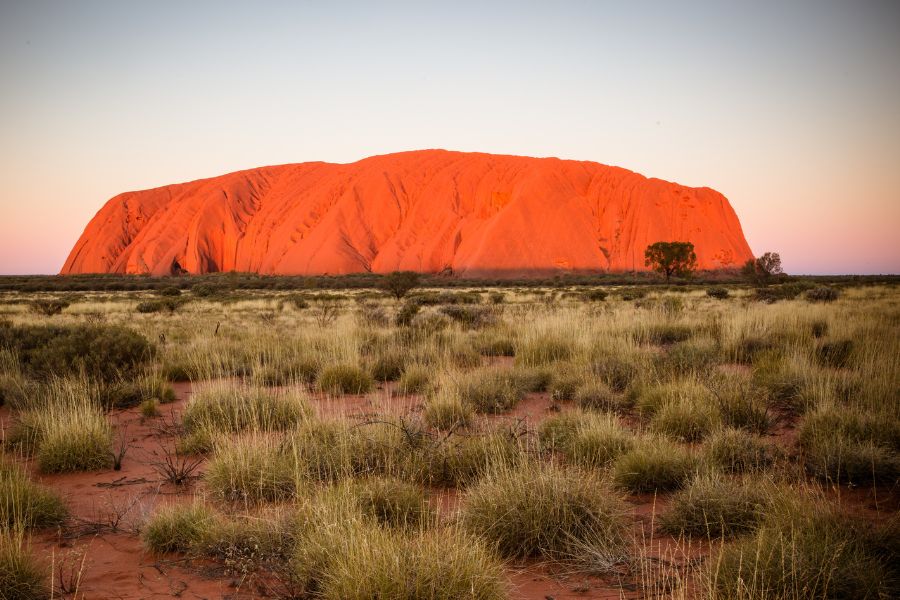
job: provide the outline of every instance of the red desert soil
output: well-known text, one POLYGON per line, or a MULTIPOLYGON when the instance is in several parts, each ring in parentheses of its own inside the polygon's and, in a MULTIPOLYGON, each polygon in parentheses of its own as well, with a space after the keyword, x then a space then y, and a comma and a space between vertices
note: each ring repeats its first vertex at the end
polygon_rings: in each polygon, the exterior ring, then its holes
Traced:
POLYGON ((315 162, 264 167, 150 190, 124 193, 111 199, 88 224, 60 273, 122 273, 163 275, 183 270, 192 273, 235 271, 274 274, 337 274, 407 270, 478 277, 642 269, 645 246, 660 240, 693 241, 701 270, 740 265, 752 256, 736 215, 725 196, 707 187, 692 188, 593 162, 428 150, 373 156, 349 165, 315 162))
MULTIPOLYGON (((190 383, 175 383, 177 401, 162 407, 163 417, 143 420, 137 408, 117 412, 111 417, 119 432, 124 432, 131 445, 119 471, 42 475, 33 470, 33 477, 62 494, 72 514, 71 524, 61 531, 38 532, 33 539, 34 551, 55 567, 55 576, 71 582, 81 573, 78 597, 86 600, 162 598, 175 597, 204 599, 269 597, 261 580, 243 584, 213 563, 187 562, 180 556, 156 556, 146 553, 134 528, 163 503, 189 501, 202 484, 179 489, 161 482, 154 466, 164 445, 173 442, 164 432, 167 423, 175 423, 192 391, 190 383)), ((511 564, 507 569, 511 600, 559 600, 641 598, 634 573, 600 578, 562 572, 550 565, 531 561, 523 564, 511 564)), ((668 497, 646 494, 627 497, 637 538, 646 540, 643 553, 662 564, 684 565, 688 561, 702 560, 709 552, 708 544, 693 542, 688 545, 655 531, 655 520, 668 504, 668 497)), ((390 383, 369 396, 350 396, 338 399, 312 395, 312 403, 321 416, 341 415, 363 418, 377 414, 407 414, 421 410, 421 398, 394 396, 390 383)), ((876 498, 874 490, 829 490, 850 509, 873 518, 896 509, 900 495, 889 489, 876 498)), ((489 418, 533 428, 558 409, 546 394, 530 394, 512 413, 489 418)), ((455 490, 432 490, 431 503, 441 512, 448 515, 458 508, 461 498, 455 490)), ((0 408, 0 430, 10 425, 10 411, 5 407, 0 408)))

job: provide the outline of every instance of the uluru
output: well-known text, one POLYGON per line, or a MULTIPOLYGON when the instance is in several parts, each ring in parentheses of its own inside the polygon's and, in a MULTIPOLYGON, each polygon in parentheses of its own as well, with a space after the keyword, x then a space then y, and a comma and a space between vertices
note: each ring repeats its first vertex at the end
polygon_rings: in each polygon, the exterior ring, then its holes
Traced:
POLYGON ((642 270, 644 248, 657 241, 690 241, 695 245, 698 269, 717 269, 738 266, 753 256, 734 211, 725 196, 707 187, 692 188, 594 162, 436 150, 423 150, 375 156, 349 164, 314 162, 264 167, 149 190, 123 193, 110 199, 90 221, 66 260, 60 273, 195 274, 224 271, 256 272, 266 274, 341 274, 405 270, 475 277, 642 270))

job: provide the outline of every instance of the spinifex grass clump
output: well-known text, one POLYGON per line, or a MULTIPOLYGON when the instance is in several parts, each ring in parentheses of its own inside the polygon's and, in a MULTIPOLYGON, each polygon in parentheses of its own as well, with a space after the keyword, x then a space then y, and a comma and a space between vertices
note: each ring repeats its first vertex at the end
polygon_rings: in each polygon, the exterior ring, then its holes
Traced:
POLYGON ((388 526, 417 528, 425 524, 430 514, 424 491, 420 486, 392 477, 371 477, 356 481, 354 490, 360 508, 363 514, 374 518, 380 523, 388 526))
POLYGON ((186 450, 204 451, 209 450, 212 438, 221 433, 233 433, 245 431, 283 431, 294 427, 310 417, 311 410, 305 397, 295 392, 284 394, 276 394, 257 388, 222 383, 200 389, 186 405, 183 415, 183 425, 187 435, 183 443, 186 450))
POLYGON ((716 406, 707 399, 702 398, 697 400, 681 399, 667 402, 658 408, 652 418, 650 423, 652 430, 666 435, 674 440, 686 442, 696 442, 701 440, 721 425, 721 416, 716 406))
POLYGON ((215 439, 213 456, 207 467, 205 476, 208 489, 217 497, 226 501, 250 503, 265 501, 283 500, 293 496, 297 486, 297 473, 288 455, 284 450, 283 442, 269 433, 255 435, 251 434, 239 437, 224 437, 215 439))
POLYGON ((197 547, 209 532, 215 521, 215 515, 209 507, 199 501, 188 504, 175 504, 158 510, 146 525, 143 531, 142 536, 145 544, 150 551, 158 553, 181 552, 187 552, 197 547))
POLYGON ((545 334, 521 339, 516 346, 515 358, 516 365, 529 366, 540 366, 555 362, 568 360, 574 352, 574 344, 569 336, 550 334, 545 334))
POLYGON ((445 431, 467 427, 472 423, 474 416, 472 406, 454 397, 444 397, 440 396, 431 400, 427 403, 423 412, 423 418, 430 427, 445 431))
POLYGON ((512 431, 502 430, 485 432, 474 432, 463 435, 453 435, 435 444, 427 446, 415 458, 415 463, 412 467, 412 476, 426 485, 451 486, 459 486, 468 485, 476 481, 486 473, 518 464, 523 458, 523 449, 520 441, 512 431))
POLYGON ((400 377, 396 388, 398 393, 410 395, 415 394, 423 394, 430 389, 432 380, 432 374, 431 370, 423 365, 414 364, 408 366, 400 377))
POLYGON ((589 381, 580 385, 575 391, 573 398, 577 406, 583 409, 610 412, 618 412, 624 410, 627 404, 622 397, 612 392, 609 386, 601 381, 589 381))
POLYGON ((0 459, 0 528, 15 528, 46 527, 58 525, 66 518, 68 512, 60 496, 51 490, 33 482, 22 468, 0 459))
POLYGON ((868 414, 846 407, 822 407, 804 418, 799 430, 799 441, 807 471, 812 475, 830 481, 860 484, 872 482, 893 483, 900 474, 900 421, 888 414, 868 414))
POLYGON ((672 491, 683 487, 693 474, 695 467, 695 459, 688 450, 665 439, 652 437, 640 439, 633 449, 620 456, 613 464, 613 479, 617 487, 635 493, 672 491))
POLYGON ((362 394, 370 392, 373 386, 372 377, 364 370, 354 365, 342 364, 324 367, 319 375, 317 383, 319 390, 333 395, 348 394, 362 394))
POLYGON ((291 578, 299 593, 331 600, 369 600, 373 598, 398 598, 440 600, 463 598, 498 600, 506 597, 501 564, 480 540, 453 527, 428 530, 383 527, 361 513, 350 489, 343 487, 325 490, 301 505, 297 522, 295 547, 291 561, 291 578))
POLYGON ((0 533, 0 600, 43 600, 51 596, 47 571, 33 556, 24 535, 21 530, 1 528, 0 533))
POLYGON ((517 558, 541 556, 565 560, 583 560, 590 556, 605 555, 613 564, 626 553, 625 510, 621 501, 608 487, 591 472, 530 463, 514 469, 503 469, 488 475, 467 493, 461 515, 463 526, 474 534, 480 535, 504 557, 517 558))
POLYGON ((719 554, 711 559, 706 577, 707 596, 713 600, 797 600, 809 598, 825 598, 839 600, 871 600, 896 597, 900 594, 900 581, 897 566, 897 520, 874 527, 825 503, 806 500, 798 502, 782 502, 780 506, 771 509, 755 535, 727 544, 719 554))
POLYGON ((586 467, 603 467, 634 447, 635 437, 632 433, 620 426, 613 416, 574 412, 564 413, 547 419, 542 423, 539 432, 539 439, 544 450, 560 452, 570 463, 586 467))
POLYGON ((667 345, 685 341, 693 335, 693 330, 689 325, 669 323, 661 323, 642 328, 636 332, 636 337, 639 341, 659 345, 667 345))
POLYGON ((465 379, 456 383, 458 398, 470 405, 478 412, 491 414, 504 412, 514 407, 523 398, 523 391, 517 384, 510 371, 491 369, 485 369, 466 375, 465 379))
POLYGON ((91 397, 91 388, 84 380, 55 380, 45 387, 46 399, 41 406, 36 406, 20 413, 11 435, 12 442, 34 452, 38 468, 45 473, 98 470, 111 466, 113 461, 111 450, 112 429, 100 407, 91 397))
POLYGON ((702 474, 694 477, 686 488, 676 493, 673 497, 670 506, 659 520, 662 531, 677 535, 706 536, 711 538, 730 537, 749 532, 755 529, 761 520, 766 503, 766 494, 758 482, 750 482, 740 483, 718 474, 702 474))
POLYGON ((775 448, 757 436, 742 430, 726 428, 715 432, 704 444, 704 460, 713 467, 721 470, 726 473, 747 473, 765 470, 774 462, 776 453, 775 448))

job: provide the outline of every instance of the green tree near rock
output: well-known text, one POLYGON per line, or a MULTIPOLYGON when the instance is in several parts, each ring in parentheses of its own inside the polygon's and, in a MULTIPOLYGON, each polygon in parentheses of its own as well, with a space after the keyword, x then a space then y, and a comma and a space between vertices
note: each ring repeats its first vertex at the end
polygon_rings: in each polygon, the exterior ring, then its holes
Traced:
POLYGON ((668 282, 672 276, 681 277, 689 277, 696 269, 697 259, 693 244, 689 242, 674 241, 669 243, 660 241, 648 246, 645 251, 645 266, 664 275, 668 282))

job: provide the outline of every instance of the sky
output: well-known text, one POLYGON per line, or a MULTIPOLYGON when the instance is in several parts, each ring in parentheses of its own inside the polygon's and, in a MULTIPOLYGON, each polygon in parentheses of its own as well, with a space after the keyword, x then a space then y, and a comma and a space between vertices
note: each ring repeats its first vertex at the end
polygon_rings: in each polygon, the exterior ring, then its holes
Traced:
POLYGON ((431 148, 590 160, 687 185, 712 187, 730 198, 753 252, 779 251, 786 272, 799 274, 900 273, 900 3, 891 0, 708 2, 633 1, 475 2, 63 2, 0 0, 0 274, 56 273, 92 215, 113 195, 265 165, 309 161, 352 162, 374 154, 431 148))

